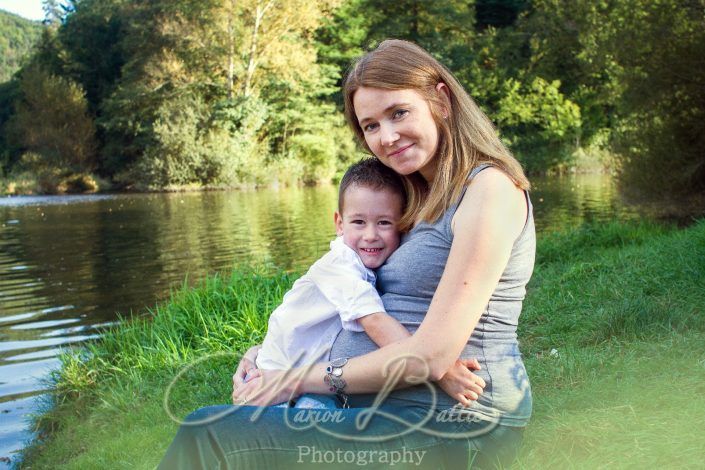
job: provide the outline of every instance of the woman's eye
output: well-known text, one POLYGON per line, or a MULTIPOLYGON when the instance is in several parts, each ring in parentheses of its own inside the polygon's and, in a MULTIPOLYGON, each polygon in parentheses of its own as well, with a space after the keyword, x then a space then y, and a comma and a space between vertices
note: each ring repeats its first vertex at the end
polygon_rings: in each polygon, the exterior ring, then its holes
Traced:
POLYGON ((405 116, 407 113, 408 115, 408 110, 402 109, 398 109, 400 110, 396 110, 393 114, 393 118, 396 119, 398 119, 405 116))
POLYGON ((363 129, 364 132, 370 132, 377 128, 377 124, 375 123, 371 123, 373 124, 367 124, 363 129))

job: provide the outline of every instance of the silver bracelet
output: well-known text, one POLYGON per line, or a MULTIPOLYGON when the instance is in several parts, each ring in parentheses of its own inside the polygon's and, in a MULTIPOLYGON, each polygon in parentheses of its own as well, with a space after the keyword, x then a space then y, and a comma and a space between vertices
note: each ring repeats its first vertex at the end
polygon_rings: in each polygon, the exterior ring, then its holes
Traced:
POLYGON ((343 372, 343 367, 348 363, 348 358, 339 358, 330 362, 330 363, 326 368, 326 374, 324 378, 324 383, 329 386, 329 391, 334 393, 343 403, 343 408, 347 408, 348 397, 344 392, 347 382, 342 378, 343 372))

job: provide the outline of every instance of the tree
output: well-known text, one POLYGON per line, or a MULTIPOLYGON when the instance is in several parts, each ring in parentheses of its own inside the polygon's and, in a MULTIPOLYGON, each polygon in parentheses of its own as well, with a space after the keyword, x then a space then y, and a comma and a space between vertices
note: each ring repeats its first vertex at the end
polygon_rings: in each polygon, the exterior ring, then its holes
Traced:
POLYGON ((360 14, 366 0, 347 0, 338 8, 333 9, 329 15, 323 18, 320 26, 316 31, 316 42, 318 63, 323 68, 328 70, 328 75, 336 78, 333 85, 336 89, 331 95, 339 110, 342 111, 343 105, 342 95, 340 91, 343 76, 353 59, 362 55, 366 46, 372 15, 360 14))
POLYGON ((279 0, 249 0, 241 3, 245 20, 244 27, 248 37, 245 56, 247 61, 246 72, 242 80, 242 88, 246 97, 258 88, 256 71, 260 70, 268 75, 275 75, 293 83, 309 79, 317 70, 315 62, 316 50, 308 40, 320 24, 325 13, 338 2, 334 0, 320 0, 316 1, 298 0, 283 1, 279 0))
POLYGON ((615 20, 601 38, 600 44, 620 66, 619 78, 625 84, 619 105, 624 119, 615 138, 616 147, 624 157, 621 174, 624 189, 654 198, 669 197, 684 198, 696 194, 705 195, 705 15, 705 3, 696 0, 688 1, 664 0, 656 3, 643 0, 629 0, 616 5, 611 15, 615 20))
POLYGON ((77 81, 85 89, 91 112, 98 116, 100 111, 100 104, 113 90, 116 82, 120 76, 125 60, 122 44, 126 31, 125 22, 126 0, 82 0, 71 5, 71 13, 63 19, 62 25, 57 32, 57 40, 60 45, 63 69, 54 71, 77 81))
POLYGON ((483 30, 489 27, 500 28, 513 26, 517 20, 521 12, 528 9, 530 2, 527 0, 475 0, 476 20, 476 26, 479 30, 483 30))
POLYGON ((10 137, 15 141, 15 145, 40 157, 40 161, 32 162, 41 167, 47 167, 69 172, 91 172, 95 167, 95 128, 87 109, 85 94, 80 86, 69 79, 53 75, 35 65, 23 71, 20 77, 20 99, 16 104, 16 112, 8 124, 10 137))
POLYGON ((69 7, 65 6, 58 0, 42 0, 42 9, 45 13, 45 17, 42 24, 54 29, 58 28, 62 23, 69 10, 69 7))
POLYGON ((41 34, 41 25, 12 14, 0 10, 0 83, 4 82, 10 79, 14 73, 18 70, 31 51, 41 34))
POLYGON ((366 0, 363 4, 359 14, 371 15, 367 44, 375 44, 387 38, 405 39, 414 42, 429 51, 453 71, 459 69, 466 60, 466 54, 475 36, 474 26, 475 14, 472 2, 457 0, 438 2, 429 2, 421 0, 401 0, 397 2, 390 2, 382 0, 366 0))
POLYGON ((576 104, 565 98, 560 91, 560 81, 549 82, 537 76, 529 85, 510 78, 505 84, 506 89, 499 103, 499 110, 495 117, 503 134, 507 138, 508 142, 528 171, 537 173, 549 169, 561 170, 571 163, 570 155, 575 146, 574 142, 579 134, 580 126, 580 109, 576 104))
POLYGON ((522 27, 532 33, 533 67, 550 78, 563 77, 562 87, 572 99, 580 104, 583 118, 583 136, 597 135, 604 127, 611 131, 611 149, 619 153, 620 179, 623 190, 649 198, 680 197, 705 192, 705 133, 702 126, 705 121, 705 5, 702 0, 625 0, 610 2, 597 2, 586 0, 537 0, 534 4, 535 10, 522 27))

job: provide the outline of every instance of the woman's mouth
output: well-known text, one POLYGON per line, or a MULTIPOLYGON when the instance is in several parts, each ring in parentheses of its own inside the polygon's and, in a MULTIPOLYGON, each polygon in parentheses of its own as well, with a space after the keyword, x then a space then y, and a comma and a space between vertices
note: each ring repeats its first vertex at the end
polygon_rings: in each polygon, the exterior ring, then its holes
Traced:
POLYGON ((414 145, 415 144, 410 144, 408 145, 403 147, 395 151, 388 155, 388 157, 397 156, 401 154, 408 149, 414 145))

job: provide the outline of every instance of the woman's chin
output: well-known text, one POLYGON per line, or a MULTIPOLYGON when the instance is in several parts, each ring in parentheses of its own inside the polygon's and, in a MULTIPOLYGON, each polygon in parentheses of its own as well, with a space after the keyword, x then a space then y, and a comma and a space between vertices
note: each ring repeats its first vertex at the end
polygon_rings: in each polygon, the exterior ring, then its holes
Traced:
POLYGON ((402 164, 398 165, 390 165, 390 168, 396 172, 398 174, 403 176, 407 176, 417 171, 419 169, 415 167, 417 166, 406 164, 402 164))

